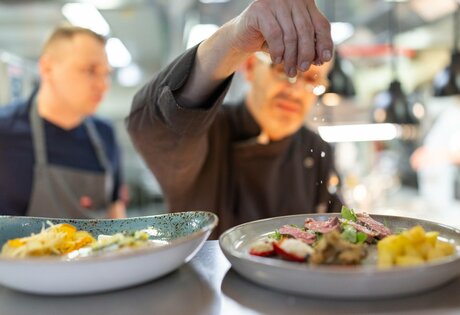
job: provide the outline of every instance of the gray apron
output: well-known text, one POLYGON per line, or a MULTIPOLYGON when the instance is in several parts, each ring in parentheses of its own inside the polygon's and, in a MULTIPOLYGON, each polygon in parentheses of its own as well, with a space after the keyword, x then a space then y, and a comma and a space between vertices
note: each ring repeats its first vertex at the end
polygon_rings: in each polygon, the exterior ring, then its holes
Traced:
POLYGON ((111 196, 113 189, 113 181, 110 163, 102 146, 102 142, 92 121, 87 119, 83 122, 100 164, 105 171, 101 173, 92 171, 74 169, 64 166, 47 164, 46 141, 43 122, 38 113, 36 102, 32 102, 29 116, 31 128, 35 159, 34 173, 31 197, 27 212, 28 216, 63 218, 97 218, 104 217, 111 202, 111 196))

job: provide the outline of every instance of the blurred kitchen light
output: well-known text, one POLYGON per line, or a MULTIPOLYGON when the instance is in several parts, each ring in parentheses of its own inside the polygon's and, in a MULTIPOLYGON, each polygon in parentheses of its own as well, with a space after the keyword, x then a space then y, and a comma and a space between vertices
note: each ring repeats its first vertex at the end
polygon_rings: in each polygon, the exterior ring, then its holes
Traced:
POLYGON ((459 9, 460 5, 458 4, 455 12, 453 15, 453 46, 452 50, 451 61, 449 65, 438 74, 435 77, 433 83, 434 95, 439 97, 456 95, 460 94, 460 52, 458 49, 459 30, 460 24, 459 15, 460 10, 459 9))
POLYGON ((189 34, 187 44, 187 48, 193 47, 202 41, 208 38, 219 28, 217 25, 213 24, 197 24, 192 27, 189 34))
POLYGON ((226 3, 231 1, 229 0, 200 0, 201 3, 206 4, 222 3, 226 3))
POLYGON ((418 102, 417 102, 413 105, 412 110, 413 114, 417 119, 421 120, 425 115, 425 108, 422 103, 418 102))
POLYGON ((107 39, 106 50, 109 62, 112 67, 125 67, 129 65, 132 60, 131 55, 120 39, 114 37, 107 39))
POLYGON ((455 11, 457 5, 455 0, 448 1, 444 0, 445 1, 436 1, 436 4, 434 6, 434 0, 416 0, 409 2, 409 7, 419 15, 423 19, 428 22, 432 22, 445 16, 455 11))
POLYGON ((66 3, 62 8, 62 13, 69 21, 73 25, 82 27, 90 29, 99 34, 106 36, 110 33, 110 29, 109 25, 103 17, 99 12, 92 4, 86 3, 66 3))
POLYGON ((354 34, 354 27, 352 24, 343 22, 334 22, 332 23, 331 24, 331 34, 334 44, 337 45, 343 42, 349 38, 354 34))
POLYGON ((325 93, 322 97, 321 99, 323 104, 327 106, 335 106, 339 105, 341 101, 341 97, 336 93, 325 93))
POLYGON ((142 78, 142 72, 140 68, 137 64, 133 63, 132 63, 126 67, 123 67, 117 70, 117 79, 118 83, 122 86, 130 87, 138 85, 141 82, 142 78))
POLYGON ((104 10, 109 10, 118 8, 123 5, 126 1, 122 0, 86 0, 86 2, 88 2, 94 5, 97 9, 104 10))
POLYGON ((432 32, 429 28, 425 27, 423 28, 415 29, 405 33, 398 35, 397 43, 400 43, 413 50, 419 50, 430 49, 433 41, 434 41, 433 37, 438 35, 434 32, 432 32))
POLYGON ((358 202, 361 203, 365 201, 368 195, 368 189, 362 184, 360 184, 355 187, 354 187, 352 192, 353 196, 353 199, 358 202))
POLYGON ((400 127, 394 124, 383 123, 385 124, 363 124, 345 125, 323 126, 318 126, 318 131, 321 138, 327 142, 351 142, 374 141, 385 141, 394 139, 400 135, 401 131, 400 127))
POLYGON ((325 93, 326 89, 327 88, 323 85, 318 85, 313 88, 313 94, 317 96, 319 96, 325 93))

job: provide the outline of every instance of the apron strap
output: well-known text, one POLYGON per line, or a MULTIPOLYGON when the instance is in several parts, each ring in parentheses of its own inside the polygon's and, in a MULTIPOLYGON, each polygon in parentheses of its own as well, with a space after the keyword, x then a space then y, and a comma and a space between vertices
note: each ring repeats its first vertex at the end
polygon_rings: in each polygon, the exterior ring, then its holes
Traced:
POLYGON ((89 137, 98 159, 101 165, 105 172, 111 174, 112 170, 111 164, 103 147, 102 139, 100 137, 97 131, 93 121, 89 119, 85 119, 84 124, 88 133, 89 137))
MULTIPOLYGON (((38 108, 36 99, 33 99, 29 113, 29 117, 31 125, 31 131, 34 153, 37 164, 43 165, 47 165, 46 141, 42 118, 38 115, 38 108)), ((93 121, 89 119, 85 119, 84 124, 88 133, 91 143, 95 151, 97 158, 103 169, 106 173, 111 174, 112 169, 111 164, 103 147, 102 141, 97 131, 93 121)))
POLYGON ((29 112, 29 118, 31 126, 31 133, 36 164, 42 165, 46 165, 47 163, 46 146, 46 142, 44 134, 44 130, 42 121, 38 113, 38 108, 36 99, 33 99, 31 105, 29 112))

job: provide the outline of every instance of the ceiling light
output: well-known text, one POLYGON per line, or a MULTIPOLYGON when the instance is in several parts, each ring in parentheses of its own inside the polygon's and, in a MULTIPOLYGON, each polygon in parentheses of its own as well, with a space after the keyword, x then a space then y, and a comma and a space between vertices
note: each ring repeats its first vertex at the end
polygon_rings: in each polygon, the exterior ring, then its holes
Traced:
POLYGON ((322 103, 327 106, 331 106, 331 107, 339 105, 341 101, 341 96, 336 93, 325 93, 322 97, 322 103))
POLYGON ((331 24, 331 34, 334 44, 338 45, 339 44, 343 42, 349 38, 354 34, 354 29, 353 25, 349 23, 339 22, 334 22, 332 23, 331 24))
POLYGON ((393 80, 387 90, 381 92, 375 97, 374 102, 375 109, 374 112, 374 121, 381 123, 414 124, 418 122, 409 110, 410 107, 408 99, 402 89, 401 83, 397 80, 393 80), (384 111, 384 114, 380 113, 384 111))
POLYGON ((383 124, 360 124, 346 125, 324 126, 318 126, 318 132, 322 139, 329 143, 334 142, 351 142, 374 141, 385 141, 394 139, 400 135, 400 127, 394 124, 385 123, 383 124))
POLYGON ((460 53, 458 49, 458 42, 460 22, 459 19, 459 10, 458 5, 456 11, 453 15, 454 20, 453 37, 453 46, 450 65, 449 65, 443 70, 435 76, 433 84, 434 96, 449 96, 456 95, 460 94, 460 53))
POLYGON ((342 60, 336 51, 332 68, 328 74, 329 86, 326 93, 334 93, 341 96, 346 97, 351 97, 355 95, 355 90, 352 79, 347 75, 343 69, 342 60))
MULTIPOLYGON (((355 95, 355 90, 352 81, 344 71, 342 67, 342 61, 336 50, 332 68, 328 74, 329 85, 326 91, 326 94, 333 93, 336 97, 337 104, 341 102, 341 97, 349 97, 355 95)), ((333 23, 331 23, 331 34, 334 44, 337 45, 341 43, 353 35, 354 31, 354 27, 349 23, 335 22, 336 4, 336 0, 327 2, 326 12, 333 23)), ((330 97, 326 100, 333 101, 330 97)))
POLYGON ((125 67, 130 64, 132 60, 131 55, 125 46, 120 39, 112 37, 108 39, 106 46, 107 55, 109 62, 112 67, 125 67))
POLYGON ((418 121, 410 110, 410 104, 403 90, 400 82, 397 78, 397 61, 395 52, 394 37, 395 30, 397 30, 396 19, 394 16, 395 12, 395 5, 394 4, 389 12, 389 18, 388 22, 390 38, 390 45, 392 54, 391 57, 391 63, 393 78, 387 90, 380 92, 374 99, 374 108, 373 117, 375 122, 380 123, 411 124, 417 124, 418 121))
POLYGON ((222 3, 226 3, 231 1, 229 0, 200 0, 201 3, 206 4, 222 3))
POLYGON ((424 0, 416 0, 409 2, 409 7, 414 11, 424 20, 428 22, 432 22, 441 18, 455 11, 457 6, 456 1, 444 1, 424 0))
POLYGON ((92 5, 88 3, 66 3, 62 8, 62 13, 69 21, 73 25, 82 27, 90 29, 95 32, 104 36, 107 36, 110 32, 110 27, 106 21, 96 8, 92 5))
POLYGON ((213 24, 197 24, 192 27, 189 34, 187 44, 187 48, 193 47, 202 41, 208 38, 219 28, 217 25, 213 24))
POLYGON ((120 85, 123 86, 129 87, 136 86, 141 82, 142 76, 142 72, 140 68, 137 64, 133 63, 131 63, 131 64, 126 67, 125 67, 118 69, 117 74, 117 80, 120 85))
POLYGON ((116 9, 120 7, 124 4, 125 1, 123 0, 88 0, 85 2, 89 2, 92 4, 97 8, 103 10, 109 10, 116 9))

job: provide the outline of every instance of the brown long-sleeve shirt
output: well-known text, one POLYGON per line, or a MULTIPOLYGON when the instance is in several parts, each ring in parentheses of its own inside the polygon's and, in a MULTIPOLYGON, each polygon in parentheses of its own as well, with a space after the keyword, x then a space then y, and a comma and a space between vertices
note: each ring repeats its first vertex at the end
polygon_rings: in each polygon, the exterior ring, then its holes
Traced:
POLYGON ((292 136, 265 145, 257 143, 256 138, 260 133, 260 129, 244 104, 230 105, 221 105, 231 79, 224 83, 210 100, 196 108, 188 108, 177 103, 174 93, 183 86, 191 71, 196 53, 195 48, 186 52, 159 73, 136 94, 130 114, 126 121, 128 130, 135 145, 160 183, 169 209, 174 212, 202 210, 215 212, 220 220, 216 235, 237 224, 267 217, 316 212, 339 211, 341 206, 339 198, 328 190, 329 179, 334 170, 331 147, 312 131, 302 128, 292 136))

